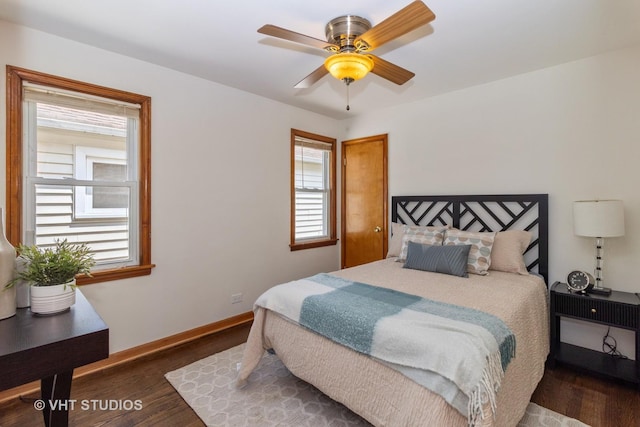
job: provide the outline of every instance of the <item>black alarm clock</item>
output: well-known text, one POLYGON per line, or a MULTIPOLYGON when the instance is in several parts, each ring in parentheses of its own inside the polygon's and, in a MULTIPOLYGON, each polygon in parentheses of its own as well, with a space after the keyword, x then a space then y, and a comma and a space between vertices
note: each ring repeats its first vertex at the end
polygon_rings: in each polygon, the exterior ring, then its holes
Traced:
POLYGON ((576 270, 569 273, 567 277, 567 284, 568 288, 572 291, 584 293, 588 293, 593 287, 595 282, 593 275, 583 271, 576 270))

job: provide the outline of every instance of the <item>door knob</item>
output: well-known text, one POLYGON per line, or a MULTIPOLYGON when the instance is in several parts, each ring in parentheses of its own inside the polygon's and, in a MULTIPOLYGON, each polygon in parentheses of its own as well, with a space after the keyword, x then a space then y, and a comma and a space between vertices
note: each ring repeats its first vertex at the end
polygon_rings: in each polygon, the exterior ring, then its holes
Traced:
POLYGON ((380 226, 377 226, 374 228, 374 232, 378 233, 382 231, 381 227, 380 226))

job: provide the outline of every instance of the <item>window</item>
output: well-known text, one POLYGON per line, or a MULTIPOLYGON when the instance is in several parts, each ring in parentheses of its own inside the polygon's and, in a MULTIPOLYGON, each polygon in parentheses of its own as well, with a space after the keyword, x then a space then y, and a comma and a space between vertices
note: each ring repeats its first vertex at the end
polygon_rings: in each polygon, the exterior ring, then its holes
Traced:
POLYGON ((7 237, 15 246, 19 243, 46 247, 61 239, 87 244, 95 255, 96 263, 91 278, 79 278, 78 283, 83 284, 151 274, 152 267, 150 249, 150 98, 144 96, 7 66, 8 128, 7 151, 7 237))
POLYGON ((335 183, 336 159, 336 140, 326 137, 292 129, 291 134, 291 242, 290 246, 291 250, 297 250, 336 244, 336 206, 335 183))
MULTIPOLYGON (((103 148, 76 146, 75 151, 74 166, 75 170, 74 177, 79 180, 123 182, 127 181, 127 167, 126 152, 122 150, 112 150, 103 148)), ((121 187, 89 186, 74 193, 74 217, 78 219, 87 218, 126 218, 128 210, 130 189, 121 187)))

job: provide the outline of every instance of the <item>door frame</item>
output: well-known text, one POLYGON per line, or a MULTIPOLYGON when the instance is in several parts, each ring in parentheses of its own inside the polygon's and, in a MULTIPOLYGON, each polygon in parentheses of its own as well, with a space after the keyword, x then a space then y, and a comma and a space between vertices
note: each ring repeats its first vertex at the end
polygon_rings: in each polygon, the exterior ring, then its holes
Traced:
POLYGON ((349 145, 376 141, 381 139, 383 143, 383 229, 383 251, 386 256, 388 249, 388 224, 389 220, 388 203, 388 133, 347 140, 341 142, 341 222, 340 226, 341 234, 341 253, 340 266, 344 269, 346 234, 346 176, 345 172, 346 162, 346 156, 345 143, 349 145))

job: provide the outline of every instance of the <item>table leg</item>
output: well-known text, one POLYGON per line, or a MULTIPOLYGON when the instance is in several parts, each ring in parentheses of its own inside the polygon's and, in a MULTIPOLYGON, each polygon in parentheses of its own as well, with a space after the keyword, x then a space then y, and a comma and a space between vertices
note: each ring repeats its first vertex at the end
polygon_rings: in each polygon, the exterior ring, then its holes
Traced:
POLYGON ((41 379, 41 398, 44 403, 43 416, 46 427, 68 427, 68 410, 72 409, 73 402, 70 401, 70 394, 73 370, 61 373, 45 378, 41 379))

